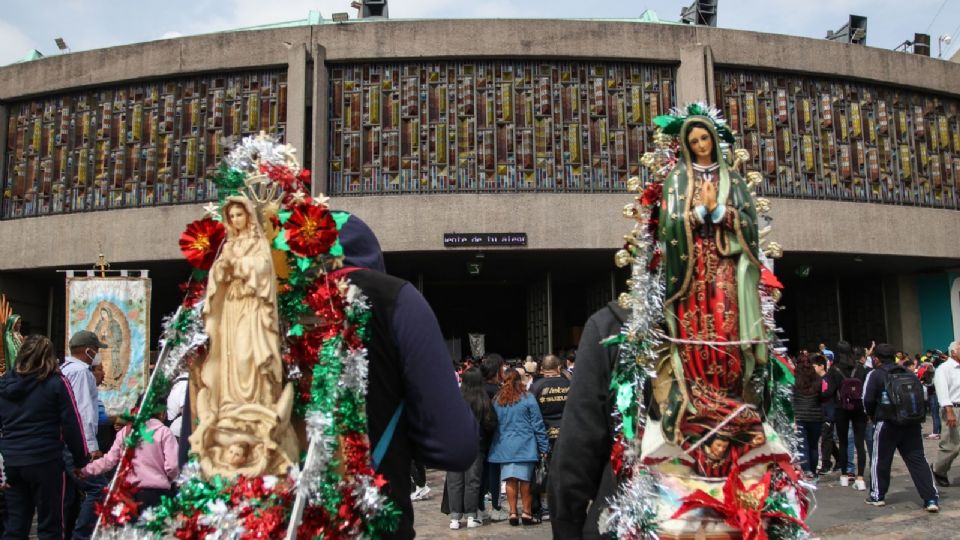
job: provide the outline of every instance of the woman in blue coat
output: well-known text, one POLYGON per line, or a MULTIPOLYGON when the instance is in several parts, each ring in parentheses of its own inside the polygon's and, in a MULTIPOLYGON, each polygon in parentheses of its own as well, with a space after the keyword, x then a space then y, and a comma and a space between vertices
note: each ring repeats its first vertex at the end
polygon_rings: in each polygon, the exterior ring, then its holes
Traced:
POLYGON ((510 512, 509 520, 511 525, 516 526, 522 521, 526 526, 540 521, 532 516, 532 498, 530 485, 535 465, 540 457, 548 452, 548 441, 540 410, 535 398, 528 393, 516 370, 509 370, 504 377, 502 385, 493 402, 498 419, 498 427, 491 446, 488 462, 501 464, 501 480, 506 482, 506 491, 510 512), (518 490, 522 500, 524 510, 518 520, 518 490))

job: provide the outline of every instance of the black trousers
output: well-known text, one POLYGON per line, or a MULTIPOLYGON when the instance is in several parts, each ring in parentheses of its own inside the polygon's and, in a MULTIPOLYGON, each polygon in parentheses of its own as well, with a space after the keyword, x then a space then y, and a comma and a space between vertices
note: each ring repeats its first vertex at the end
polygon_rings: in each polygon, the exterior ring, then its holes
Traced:
POLYGON ((834 466, 839 467, 840 461, 840 453, 836 442, 835 425, 833 420, 824 421, 821 438, 820 458, 823 464, 822 469, 822 473, 829 473, 834 466))
POLYGON ((37 515, 37 535, 40 540, 64 540, 63 503, 67 480, 62 459, 58 458, 52 461, 33 465, 20 466, 6 465, 6 471, 9 488, 4 492, 7 514, 3 540, 27 540, 30 531, 35 511, 37 515))
POLYGON ((864 474, 866 462, 865 439, 865 431, 867 418, 862 409, 850 411, 838 407, 835 413, 836 434, 839 441, 839 462, 842 473, 847 470, 848 452, 848 441, 849 427, 852 423, 854 438, 854 443, 856 458, 856 475, 861 478, 864 474))
POLYGON ((420 463, 416 461, 412 461, 411 464, 411 472, 410 472, 415 488, 420 488, 426 485, 426 477, 425 466, 420 463))
POLYGON ((881 420, 876 423, 873 445, 872 481, 871 494, 877 499, 883 500, 890 485, 890 475, 894 452, 897 451, 906 464, 912 480, 922 500, 939 500, 939 495, 934 483, 932 472, 924 454, 921 424, 901 425, 881 420))

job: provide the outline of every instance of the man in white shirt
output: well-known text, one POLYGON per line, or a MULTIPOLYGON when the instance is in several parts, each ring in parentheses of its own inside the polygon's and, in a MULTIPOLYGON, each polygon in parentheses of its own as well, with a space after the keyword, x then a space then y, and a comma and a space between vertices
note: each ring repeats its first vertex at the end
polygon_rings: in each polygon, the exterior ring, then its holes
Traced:
POLYGON ((960 352, 960 341, 955 341, 950 344, 949 351, 949 358, 937 368, 934 377, 934 385, 937 397, 941 410, 941 417, 943 428, 940 439, 939 450, 933 469, 934 478, 939 486, 947 488, 950 484, 948 476, 950 467, 960 452, 960 428, 958 430, 957 409, 960 405, 960 352))
POLYGON ((167 398, 167 418, 170 423, 169 427, 179 442, 183 417, 183 410, 189 385, 187 374, 181 374, 175 379, 167 398))
MULTIPOLYGON (((98 446, 97 433, 99 416, 98 407, 98 389, 91 367, 100 363, 99 350, 109 346, 100 341, 94 332, 83 330, 73 334, 69 342, 70 355, 66 357, 61 367, 61 372, 67 380, 73 395, 81 422, 82 431, 91 460, 97 459, 103 455, 98 446)), ((99 495, 108 480, 102 477, 91 477, 84 480, 77 480, 78 487, 86 494, 80 506, 72 536, 73 540, 85 540, 90 538, 96 523, 95 502, 99 499, 99 495)), ((72 463, 67 462, 67 471, 73 471, 72 463)))

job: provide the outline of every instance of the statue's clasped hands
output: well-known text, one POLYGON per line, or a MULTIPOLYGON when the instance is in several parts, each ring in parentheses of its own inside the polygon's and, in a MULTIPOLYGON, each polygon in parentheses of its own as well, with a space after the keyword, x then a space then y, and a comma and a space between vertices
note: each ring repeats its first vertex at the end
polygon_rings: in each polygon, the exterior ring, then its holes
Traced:
POLYGON ((703 183, 701 190, 701 195, 704 205, 709 212, 713 212, 716 208, 718 204, 717 199, 716 185, 713 182, 707 181, 703 183))

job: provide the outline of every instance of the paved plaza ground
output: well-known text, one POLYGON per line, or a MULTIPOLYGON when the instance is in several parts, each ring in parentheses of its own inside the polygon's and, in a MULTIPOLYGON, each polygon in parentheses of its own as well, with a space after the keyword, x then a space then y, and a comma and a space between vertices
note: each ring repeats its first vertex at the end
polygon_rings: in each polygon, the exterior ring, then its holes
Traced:
MULTIPOLYGON (((865 492, 858 492, 849 487, 841 487, 835 475, 821 478, 816 495, 818 508, 809 521, 814 538, 845 540, 871 539, 876 540, 896 540, 900 539, 931 540, 960 539, 960 461, 956 464, 951 478, 956 487, 941 488, 941 513, 929 514, 921 509, 919 498, 901 459, 897 456, 894 461, 890 491, 886 497, 887 507, 877 508, 864 504, 865 492)), ((547 539, 551 537, 549 522, 529 527, 511 527, 507 522, 493 523, 474 529, 450 530, 448 517, 440 512, 443 478, 443 472, 428 470, 428 483, 432 488, 429 499, 414 502, 418 538, 437 539, 476 539, 509 537, 547 539)), ((925 441, 925 449, 928 462, 936 455, 937 441, 925 441)))

